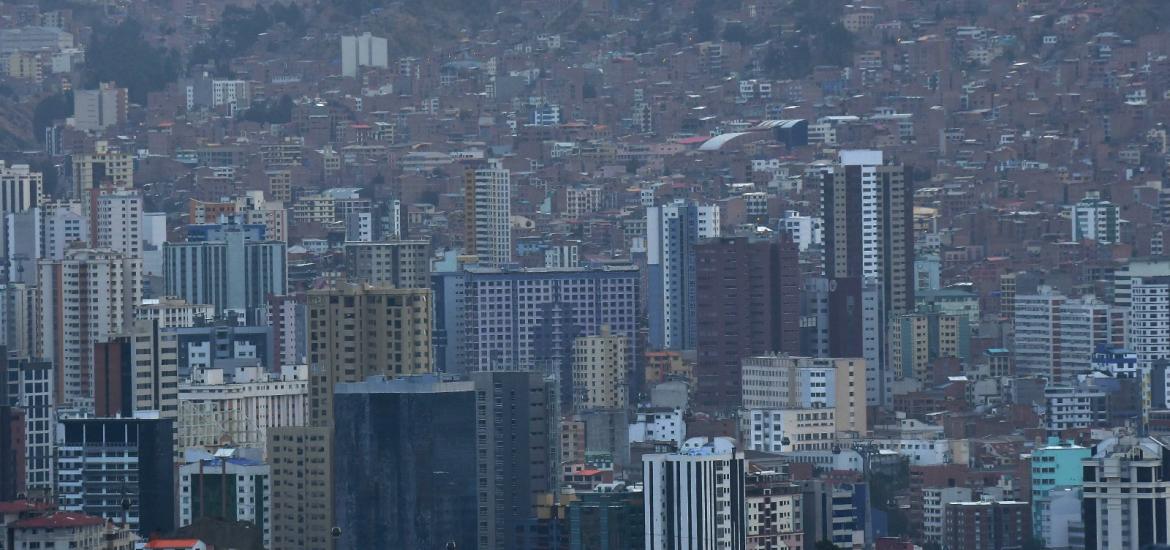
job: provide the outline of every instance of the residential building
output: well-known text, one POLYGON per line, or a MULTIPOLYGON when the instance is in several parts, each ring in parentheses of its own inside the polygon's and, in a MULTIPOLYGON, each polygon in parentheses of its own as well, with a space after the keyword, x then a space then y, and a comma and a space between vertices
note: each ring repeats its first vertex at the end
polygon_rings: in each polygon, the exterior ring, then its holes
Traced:
POLYGON ((1032 491, 1031 498, 1033 531, 1036 537, 1044 541, 1049 548, 1062 547, 1051 539, 1054 533, 1062 529, 1053 519, 1052 503, 1050 497, 1055 490, 1080 487, 1083 481, 1082 461, 1091 457, 1091 450, 1069 442, 1062 442, 1058 439, 1050 438, 1048 444, 1033 451, 1030 458, 1032 491))
POLYGON ((141 260, 106 250, 74 249, 67 251, 63 260, 40 260, 39 265, 39 301, 41 305, 40 332, 37 348, 37 356, 54 363, 57 369, 55 395, 59 403, 88 401, 93 397, 93 352, 95 344, 108 341, 111 337, 128 331, 132 327, 134 305, 141 300, 141 260))
POLYGON ((945 516, 947 505, 957 502, 970 502, 974 495, 972 489, 965 487, 922 487, 923 499, 922 503, 923 515, 923 523, 922 527, 923 539, 926 543, 937 544, 941 546, 944 540, 946 521, 945 516))
POLYGON ((730 438, 704 438, 689 438, 677 453, 643 455, 643 464, 646 540, 646 550, 731 550, 745 548, 747 543, 747 511, 744 506, 746 500, 744 455, 730 438))
POLYGON ((215 318, 215 307, 209 304, 192 304, 182 299, 168 297, 145 299, 135 307, 135 320, 158 320, 160 328, 186 328, 210 322, 215 318))
POLYGON ((464 200, 464 221, 465 229, 464 248, 466 254, 476 256, 479 264, 485 267, 499 267, 512 263, 511 189, 510 172, 499 159, 491 159, 484 165, 469 165, 465 173, 464 200))
POLYGON ((211 518, 221 520, 250 522, 261 532, 265 549, 271 547, 270 505, 271 501, 270 466, 262 462, 239 456, 235 449, 223 449, 213 454, 205 453, 196 460, 189 461, 178 467, 178 527, 183 527, 203 518, 211 518))
POLYGON ((341 59, 342 69, 342 76, 349 77, 357 77, 359 67, 370 67, 386 69, 388 65, 388 50, 386 38, 374 36, 367 32, 360 35, 341 37, 341 45, 342 55, 341 59))
POLYGON ((58 432, 55 493, 62 511, 87 513, 120 523, 125 520, 130 528, 144 535, 169 532, 174 529, 175 509, 173 442, 173 420, 143 417, 139 418, 81 418, 61 420, 58 432), (129 501, 129 510, 123 508, 123 501, 129 501))
POLYGON ((780 550, 798 550, 804 548, 803 517, 802 513, 803 499, 799 486, 784 480, 782 476, 774 472, 753 472, 746 476, 745 505, 747 512, 747 545, 743 548, 757 550, 770 548, 780 550))
MULTIPOLYGON (((1163 275, 1134 278, 1130 280, 1131 303, 1129 307, 1128 332, 1125 346, 1137 354, 1137 368, 1143 372, 1150 372, 1156 364, 1170 360, 1170 276, 1163 275)), ((1153 405, 1157 407, 1167 407, 1166 389, 1159 388, 1154 392, 1161 397, 1155 399, 1153 405)), ((1170 377, 1166 377, 1166 388, 1170 388, 1170 377)))
POLYGON ((0 218, 4 214, 24 211, 38 206, 44 201, 43 173, 32 171, 27 164, 17 164, 9 165, 0 160, 0 218))
POLYGON ((947 503, 945 514, 946 527, 943 546, 949 550, 997 550, 1022 547, 1032 536, 1029 506, 1027 502, 1011 501, 971 501, 947 503))
POLYGON ((190 378, 178 384, 179 413, 178 418, 179 448, 219 444, 225 436, 236 446, 244 448, 264 448, 268 430, 283 427, 299 427, 307 425, 308 393, 308 376, 304 367, 282 374, 271 373, 258 366, 229 368, 198 368, 193 370, 190 378))
POLYGON ((865 361, 861 359, 796 357, 780 355, 744 358, 742 371, 743 405, 744 409, 810 409, 833 408, 837 432, 867 433, 866 387, 864 382, 865 361))
POLYGON ((18 495, 27 495, 25 462, 27 449, 25 431, 26 422, 24 410, 13 406, 4 401, 0 401, 0 502, 17 500, 18 495))
POLYGON ((1048 287, 1041 287, 1038 295, 1015 295, 1014 332, 1014 348, 1016 372, 1021 375, 1042 376, 1054 383, 1069 383, 1078 375, 1088 373, 1091 369, 1092 354, 1098 345, 1121 345, 1123 338, 1121 315, 1116 309, 1092 296, 1071 299, 1048 287))
POLYGON ((105 518, 83 513, 62 511, 17 520, 7 525, 12 549, 53 548, 88 548, 112 550, 131 550, 135 547, 136 537, 115 527, 105 518))
POLYGON ((703 329, 697 332, 696 406, 703 409, 729 411, 741 407, 741 360, 751 356, 772 353, 800 353, 801 284, 798 251, 794 243, 784 238, 778 240, 759 236, 738 236, 710 239, 694 247, 696 266, 696 320, 703 329))
POLYGON ((55 424, 54 365, 46 361, 36 361, 25 358, 0 357, 0 406, 9 406, 21 409, 24 422, 21 432, 23 439, 23 453, 19 466, 25 477, 21 485, 31 494, 41 495, 50 494, 54 486, 55 424))
POLYGON ((601 326, 598 336, 584 336, 576 338, 573 345, 573 362, 572 369, 574 410, 623 408, 628 405, 629 354, 627 350, 628 342, 626 337, 611 335, 608 326, 601 326))
POLYGON ((967 316, 922 310, 893 317, 889 324, 889 367, 896 379, 914 380, 926 387, 932 385, 934 361, 944 358, 956 358, 966 365, 971 359, 971 327, 967 316))
POLYGON ((278 427, 267 430, 267 455, 271 470, 271 550, 333 550, 336 542, 332 536, 332 530, 336 525, 333 514, 333 429, 328 427, 278 427))
POLYGON ((86 154, 75 154, 72 158, 73 198, 79 200, 88 197, 90 189, 111 185, 120 189, 129 189, 134 187, 134 161, 132 155, 112 149, 106 141, 96 141, 94 147, 94 152, 86 154))
POLYGON ((226 226, 220 240, 203 242, 163 243, 166 295, 181 298, 191 303, 212 305, 219 314, 231 310, 252 314, 266 306, 269 295, 282 295, 287 293, 286 244, 279 241, 251 241, 240 226, 226 226))
POLYGON ((423 240, 406 240, 404 241, 370 242, 366 243, 349 242, 345 244, 345 272, 351 280, 381 286, 391 286, 399 288, 430 288, 430 242, 423 240))
POLYGON ((1084 540, 1085 548, 1136 550, 1150 545, 1165 544, 1170 540, 1170 521, 1166 511, 1170 503, 1170 478, 1166 476, 1170 447, 1158 438, 1125 436, 1105 440, 1097 445, 1091 458, 1083 459, 1083 497, 1082 512, 1085 533, 1084 540))
POLYGON ((834 447, 836 431, 835 409, 824 407, 811 408, 765 409, 750 409, 741 411, 739 422, 740 440, 748 450, 770 452, 828 451, 834 447))
POLYGON ((651 349, 692 350, 697 346, 696 246, 700 240, 719 236, 719 208, 685 201, 677 201, 668 205, 648 207, 646 215, 647 301, 649 327, 648 344, 651 349))
POLYGON ((114 82, 101 82, 97 89, 89 90, 77 89, 73 91, 73 116, 70 120, 73 127, 86 132, 99 132, 113 126, 119 126, 126 122, 128 110, 128 90, 124 88, 118 88, 114 82))
POLYGON ((1120 216, 1120 208, 1112 202, 1091 197, 1086 198, 1071 206, 1070 218, 1071 222, 1072 241, 1093 240, 1103 244, 1121 243, 1122 238, 1122 226, 1124 222, 1120 216))
MULTIPOLYGON (((469 266, 462 272, 461 295, 444 295, 441 300, 456 300, 449 312, 462 320, 463 365, 454 371, 533 369, 560 377, 562 404, 572 404, 572 375, 573 343, 578 337, 599 335, 602 327, 607 325, 611 336, 626 337, 629 366, 636 364, 639 352, 637 342, 639 278, 637 269, 631 266, 609 266, 602 268, 540 268, 505 270, 469 266)), ((447 317, 443 324, 449 327, 456 322, 447 317)))
POLYGON ((642 408, 637 411, 633 420, 629 425, 629 439, 630 443, 639 442, 668 442, 673 444, 676 448, 680 448, 685 440, 686 432, 686 426, 681 409, 657 408, 642 408))
POLYGON ((886 326, 890 317, 911 311, 914 303, 913 270, 913 187, 905 166, 885 164, 882 151, 858 150, 842 150, 837 163, 824 173, 822 203, 825 237, 825 275, 830 281, 828 311, 829 355, 835 357, 863 357, 866 361, 867 395, 871 405, 888 405, 892 396, 885 390, 891 374, 887 372, 886 326))

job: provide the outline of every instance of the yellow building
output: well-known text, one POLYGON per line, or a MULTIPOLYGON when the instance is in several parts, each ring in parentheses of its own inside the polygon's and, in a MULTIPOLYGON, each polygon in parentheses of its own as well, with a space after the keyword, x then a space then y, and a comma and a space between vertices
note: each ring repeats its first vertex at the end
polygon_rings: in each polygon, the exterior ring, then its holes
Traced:
POLYGON ((627 359, 628 340, 623 336, 612 336, 608 326, 602 326, 599 336, 590 336, 577 338, 574 343, 573 367, 572 371, 573 383, 573 403, 576 410, 623 408, 628 404, 627 359))

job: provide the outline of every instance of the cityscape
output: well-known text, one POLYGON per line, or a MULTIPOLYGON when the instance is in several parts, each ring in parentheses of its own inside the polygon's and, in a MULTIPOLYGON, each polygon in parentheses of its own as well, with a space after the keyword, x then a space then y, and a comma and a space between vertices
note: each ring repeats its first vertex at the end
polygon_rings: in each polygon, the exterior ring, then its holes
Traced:
POLYGON ((0 0, 0 550, 1170 550, 1170 1, 1152 0, 0 0))

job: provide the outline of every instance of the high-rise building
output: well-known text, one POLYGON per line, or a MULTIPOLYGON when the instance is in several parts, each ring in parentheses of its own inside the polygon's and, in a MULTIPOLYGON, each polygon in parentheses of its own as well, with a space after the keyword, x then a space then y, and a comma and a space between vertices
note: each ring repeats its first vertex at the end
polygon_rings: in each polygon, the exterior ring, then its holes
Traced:
POLYGON ((328 534, 334 525, 333 458, 334 416, 334 397, 338 384, 360 382, 371 376, 393 377, 432 372, 431 344, 431 289, 399 289, 357 284, 347 284, 336 288, 312 291, 307 296, 309 352, 309 408, 306 428, 270 428, 267 433, 269 454, 273 468, 273 544, 275 549, 296 548, 331 549, 335 541, 328 534))
POLYGON ((804 547, 802 507, 803 501, 799 486, 785 480, 778 472, 754 472, 746 476, 746 488, 745 492, 748 523, 747 528, 747 548, 799 549, 804 547))
POLYGON ((740 367, 742 358, 771 353, 799 353, 801 312, 799 252, 792 241, 749 237, 723 237, 706 241, 695 247, 696 263, 696 316, 701 327, 696 339, 698 360, 695 373, 697 378, 696 407, 711 410, 732 410, 741 406, 740 367))
POLYGON ((693 350, 697 347, 696 245, 700 240, 718 237, 720 227, 718 206, 706 206, 684 201, 677 201, 668 205, 648 207, 646 225, 647 303, 649 327, 648 344, 652 349, 693 350))
POLYGON ((267 433, 267 455, 271 470, 271 550, 333 550, 335 542, 332 533, 334 523, 332 498, 333 492, 333 432, 330 427, 282 427, 269 429, 267 433))
POLYGON ((141 194, 136 191, 122 191, 107 187, 91 189, 82 210, 89 213, 91 247, 115 251, 129 258, 143 258, 143 236, 142 232, 143 214, 143 200, 141 194))
POLYGON ((182 298, 192 303, 213 305, 219 314, 230 309, 251 314, 266 307, 269 295, 284 295, 287 291, 286 244, 279 241, 261 241, 249 240, 246 232, 238 226, 229 226, 224 229, 221 240, 202 242, 164 243, 164 257, 165 289, 167 295, 182 298))
POLYGON ((107 185, 111 185, 120 189, 128 189, 133 187, 134 163, 132 156, 112 149, 106 141, 96 141, 93 153, 74 155, 72 159, 73 199, 83 199, 89 196, 89 190, 107 185))
POLYGON ((746 548, 747 520, 745 505, 745 468, 744 455, 730 438, 693 438, 687 440, 678 453, 643 455, 643 465, 646 550, 737 550, 746 548))
POLYGON ((334 386, 340 383, 364 381, 368 376, 381 375, 392 377, 433 372, 430 341, 431 319, 431 291, 427 289, 398 289, 357 284, 349 284, 332 289, 311 291, 308 295, 309 319, 309 388, 310 410, 309 423, 314 426, 333 426, 333 398, 334 386))
POLYGON ((479 264, 485 267, 500 267, 512 262, 511 211, 511 196, 510 171, 497 159, 491 159, 484 165, 471 165, 466 169, 464 196, 465 203, 464 214, 465 233, 464 246, 466 254, 477 256, 479 264))
POLYGON ((19 358, 30 358, 35 351, 38 314, 37 293, 35 286, 23 283, 11 282, 0 286, 0 345, 6 346, 9 355, 19 358))
POLYGON ((888 404, 891 398, 885 387, 891 376, 886 371, 886 326, 891 316, 911 311, 914 305, 913 255, 913 189, 907 171, 902 165, 886 165, 881 151, 847 150, 840 153, 839 162, 824 174, 822 208, 825 236, 825 274, 830 284, 828 311, 829 355, 836 357, 862 357, 866 359, 868 394, 871 405, 888 404))
POLYGON ((173 420, 145 418, 82 418, 61 420, 58 430, 57 466, 55 490, 60 509, 96 515, 118 523, 123 521, 123 501, 128 501, 130 508, 124 512, 129 527, 144 535, 152 533, 168 533, 174 529, 175 505, 173 442, 173 420))
MULTIPOLYGON (((1149 373, 1156 363, 1170 360, 1170 276, 1164 275, 1134 278, 1130 280, 1131 303, 1129 307, 1128 331, 1126 347, 1136 353, 1138 370, 1149 373)), ((1154 391, 1161 397, 1153 404, 1157 407, 1166 407, 1166 391, 1154 391)), ((1170 377, 1167 377, 1166 387, 1170 388, 1170 377)))
POLYGON ((743 407, 747 409, 796 409, 835 408, 834 417, 837 432, 853 432, 862 434, 867 432, 866 386, 864 382, 865 360, 858 358, 815 358, 772 355, 744 358, 742 368, 743 407))
POLYGON ((1050 498, 1054 489, 1076 487, 1080 487, 1083 481, 1082 461, 1091 457, 1091 449, 1070 443, 1063 443, 1053 437, 1045 446, 1035 450, 1030 456, 1032 493, 1031 498, 1033 531, 1036 537, 1044 541, 1049 548, 1062 547, 1051 540, 1053 532, 1060 530, 1053 520, 1054 514, 1050 498))
POLYGON ((355 36, 342 36, 341 40, 342 58, 342 76, 349 77, 357 77, 359 67, 375 67, 384 69, 388 67, 388 44, 386 38, 373 36, 368 32, 355 36))
POLYGON ((768 409, 752 409, 743 411, 739 420, 740 425, 739 429, 740 439, 747 449, 774 453, 808 451, 823 451, 830 450, 835 446, 836 425, 834 408, 812 408, 768 409))
POLYGON ((12 406, 5 402, 0 402, 0 502, 16 500, 18 495, 25 494, 26 488, 26 475, 25 464, 26 456, 25 415, 23 409, 12 406))
POLYGON ((39 172, 32 171, 28 165, 22 164, 7 165, 4 161, 0 161, 0 217, 7 213, 20 212, 39 206, 43 200, 43 175, 39 172))
POLYGON ((573 350, 573 399, 575 411, 595 408, 609 409, 626 407, 629 403, 628 396, 629 355, 627 350, 628 342, 626 337, 611 335, 608 327, 603 326, 598 336, 583 336, 575 340, 573 350))
POLYGON ((1170 477, 1166 473, 1170 464, 1170 446, 1156 438, 1126 436, 1119 438, 1111 438, 1097 444, 1092 458, 1082 460, 1083 470, 1083 494, 1082 511, 1085 533, 1085 548, 1123 549, 1132 550, 1170 543, 1170 477))
POLYGON ((270 466, 257 460, 237 455, 236 449, 225 449, 213 455, 209 453, 178 467, 178 487, 180 498, 178 505, 178 527, 184 527, 204 518, 251 523, 262 535, 262 540, 265 548, 271 548, 271 528, 269 515, 271 501, 270 466))
POLYGON ((1016 501, 984 501, 953 502, 946 504, 944 517, 946 522, 943 546, 949 550, 997 550, 1022 547, 1032 536, 1029 506, 1028 502, 1016 501))
POLYGON ((1070 212, 1072 241, 1093 240, 1103 244, 1121 243, 1123 221, 1120 216, 1120 208, 1111 202, 1091 197, 1087 197, 1072 206, 1070 212))
POLYGON ((371 242, 367 243, 349 242, 345 244, 345 273, 352 281, 399 288, 430 288, 430 242, 425 240, 409 240, 405 241, 371 242))
POLYGON ((476 394, 476 416, 477 436, 476 455, 478 519, 478 548, 501 548, 509 546, 520 526, 533 515, 540 497, 553 491, 559 467, 554 460, 558 440, 555 436, 560 417, 555 399, 555 382, 531 371, 472 372, 471 376, 476 394))
POLYGON ((335 405, 336 418, 334 515, 341 532, 339 547, 441 548, 453 541, 459 547, 510 548, 519 527, 534 515, 539 498, 553 489, 549 426, 558 417, 549 407, 550 386, 536 372, 473 372, 471 382, 445 381, 435 375, 413 376, 390 380, 377 376, 360 383, 338 384, 335 405), (395 523, 390 528, 368 518, 407 516, 422 519, 395 523), (389 478, 379 473, 392 469, 403 474, 389 478))
POLYGON ((127 118, 128 94, 127 88, 118 88, 114 83, 102 82, 97 89, 89 90, 73 90, 74 112, 70 125, 80 130, 90 132, 99 132, 109 127, 124 124, 127 118))
MULTIPOLYGON (((625 266, 610 266, 605 268, 528 269, 504 270, 468 266, 462 274, 462 296, 443 296, 460 302, 449 309, 463 318, 463 371, 526 369, 559 376, 562 404, 571 404, 573 343, 577 337, 598 335, 603 326, 608 326, 611 335, 627 338, 628 367, 637 364, 638 352, 637 342, 639 277, 636 268, 625 266)), ((450 327, 450 319, 443 322, 450 327)))
POLYGON ((55 364, 58 372, 55 378, 58 403, 85 401, 93 399, 93 356, 94 346, 130 329, 133 319, 133 308, 141 299, 141 260, 107 250, 75 249, 67 252, 63 260, 42 260, 39 264, 40 335, 36 355, 55 364))
POLYGON ((1014 334, 1014 350, 1016 370, 1019 375, 1043 376, 1053 383, 1070 383, 1078 375, 1090 372, 1093 352, 1098 345, 1120 346, 1124 344, 1123 312, 1091 296, 1073 299, 1047 287, 1041 287, 1036 295, 1015 295, 1014 334))
POLYGON ((53 373, 53 366, 51 362, 0 357, 0 406, 13 406, 23 411, 24 425, 23 429, 24 453, 20 462, 25 476, 23 485, 30 494, 44 495, 51 494, 54 482, 55 416, 53 373))
POLYGON ((889 324, 889 365, 895 379, 913 380, 924 386, 933 386, 933 362, 942 358, 956 358, 966 364, 971 360, 971 329, 968 316, 942 313, 937 311, 921 310, 894 317, 889 324))
POLYGON ((182 299, 166 297, 160 298, 145 299, 135 307, 135 320, 157 320, 161 328, 182 328, 191 327, 212 321, 215 317, 215 308, 209 304, 192 304, 182 299))

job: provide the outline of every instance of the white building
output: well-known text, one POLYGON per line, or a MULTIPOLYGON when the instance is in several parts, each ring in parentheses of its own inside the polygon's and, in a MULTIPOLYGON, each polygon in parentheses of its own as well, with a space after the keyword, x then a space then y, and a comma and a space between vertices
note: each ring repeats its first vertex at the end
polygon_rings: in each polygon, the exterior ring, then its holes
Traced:
POLYGON ((1167 510, 1170 506, 1170 478, 1166 476, 1170 451, 1166 443, 1152 437, 1140 438, 1128 436, 1108 439, 1098 444, 1093 457, 1082 461, 1084 476, 1083 484, 1085 547, 1109 550, 1138 550, 1148 545, 1151 540, 1170 541, 1170 517, 1154 510, 1167 510))
POLYGON ((1119 345, 1123 326, 1120 311, 1090 295, 1075 299, 1067 297, 1048 287, 1041 287, 1037 295, 1016 295, 1014 311, 1014 350, 1017 372, 1023 375, 1043 376, 1055 383, 1066 383, 1090 371, 1093 351, 1100 344, 1119 345))
MULTIPOLYGON (((1129 307, 1129 327, 1127 337, 1127 348, 1137 353, 1138 369, 1148 373, 1156 362, 1170 359, 1170 275, 1134 278, 1130 280, 1131 303, 1129 307)), ((1166 384, 1170 388, 1170 376, 1166 384)))
POLYGON ((43 200, 43 173, 32 171, 28 165, 24 164, 7 165, 4 161, 0 161, 0 217, 5 213, 24 211, 38 206, 43 200))
POLYGON ((56 363, 59 375, 57 381, 60 403, 92 400, 94 375, 94 346, 128 330, 133 319, 133 308, 142 298, 141 260, 107 250, 75 249, 67 252, 63 260, 43 260, 39 262, 39 282, 41 312, 38 356, 56 363))
POLYGON ((739 422, 740 439, 749 450, 771 452, 820 451, 832 449, 836 432, 835 409, 824 407, 812 408, 784 409, 753 409, 741 411, 739 422))
POLYGON ((719 237, 720 211, 717 205, 701 205, 681 200, 662 206, 651 206, 646 209, 646 248, 648 287, 649 342, 653 348, 679 350, 694 349, 697 341, 695 321, 695 244, 702 240, 719 237))
MULTIPOLYGON (((142 228, 143 208, 142 195, 135 191, 118 191, 111 193, 101 194, 97 197, 91 226, 93 230, 93 243, 96 248, 115 251, 129 258, 142 258, 143 244, 142 228)), ((141 271, 136 275, 141 278, 141 271)))
POLYGON ((53 364, 48 361, 8 360, 8 378, 0 382, 7 385, 6 392, 9 401, 1 404, 20 407, 25 413, 25 464, 26 486, 29 491, 51 492, 54 483, 55 425, 55 389, 53 364))
POLYGON ((307 369, 303 366, 285 375, 266 374, 261 367, 240 367, 228 372, 215 368, 199 368, 194 371, 192 378, 179 384, 179 445, 181 449, 218 443, 221 436, 228 436, 233 443, 241 447, 264 447, 268 428, 305 426, 308 391, 307 369))
POLYGON ((1113 203, 1095 198, 1086 198, 1070 207, 1072 241, 1093 240, 1103 244, 1110 244, 1120 242, 1122 237, 1122 227, 1123 221, 1120 216, 1120 208, 1113 203))
POLYGON ((637 412, 634 420, 629 426, 629 439, 630 443, 639 442, 672 442, 680 448, 685 440, 686 426, 680 409, 657 409, 642 409, 637 412))
POLYGON ((205 304, 190 304, 184 300, 176 298, 164 297, 165 298, 144 299, 135 309, 135 318, 139 320, 158 320, 161 328, 180 328, 191 327, 195 325, 215 318, 215 311, 213 306, 205 304))
POLYGON ((358 67, 367 67, 388 68, 388 43, 386 38, 376 37, 367 32, 357 36, 342 36, 341 40, 342 58, 342 75, 346 77, 356 77, 358 73, 358 67))
POLYGON ((923 500, 922 504, 923 512, 923 532, 924 542, 939 544, 943 544, 946 522, 945 517, 946 505, 953 502, 968 502, 973 500, 974 496, 971 488, 961 487, 923 487, 923 500))
POLYGON ((90 132, 96 132, 125 122, 127 117, 128 97, 126 88, 118 88, 112 83, 101 83, 98 89, 90 90, 74 90, 74 115, 69 119, 72 126, 80 130, 90 132))
POLYGON ((470 212, 465 212, 465 223, 470 224, 467 246, 468 252, 477 256, 480 265, 487 267, 498 267, 512 262, 511 210, 510 199, 511 195, 510 172, 498 159, 490 159, 487 166, 475 169, 473 175, 468 180, 472 187, 465 190, 470 212))
POLYGON ((790 210, 785 212, 780 222, 782 230, 788 233, 801 251, 805 251, 811 246, 822 246, 824 242, 823 218, 802 215, 797 211, 790 210))
POLYGON ((643 460, 645 516, 645 550, 738 550, 746 547, 746 511, 742 505, 745 501, 745 465, 743 452, 736 449, 734 441, 729 438, 693 438, 686 441, 679 453, 644 455, 643 460))

